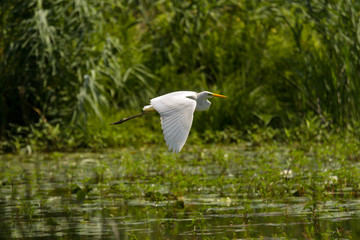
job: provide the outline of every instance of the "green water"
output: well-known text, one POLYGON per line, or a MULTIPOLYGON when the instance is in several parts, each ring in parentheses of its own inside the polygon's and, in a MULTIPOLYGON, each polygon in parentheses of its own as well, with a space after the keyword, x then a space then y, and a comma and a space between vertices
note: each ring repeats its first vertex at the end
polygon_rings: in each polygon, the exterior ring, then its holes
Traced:
POLYGON ((85 152, 79 153, 58 153, 23 155, 0 155, 1 183, 0 210, 1 235, 5 239, 196 239, 237 239, 241 238, 288 239, 308 239, 357 238, 360 233, 359 162, 343 158, 344 154, 330 150, 298 150, 285 147, 272 147, 252 149, 236 146, 218 146, 198 147, 194 146, 183 153, 175 155, 156 148, 108 150, 100 153, 85 152))

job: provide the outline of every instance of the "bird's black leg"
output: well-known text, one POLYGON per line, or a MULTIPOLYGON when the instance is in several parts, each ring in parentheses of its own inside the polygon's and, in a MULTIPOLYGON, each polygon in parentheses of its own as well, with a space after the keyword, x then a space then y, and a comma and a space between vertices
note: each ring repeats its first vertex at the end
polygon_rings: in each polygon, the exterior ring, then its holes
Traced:
POLYGON ((126 118, 124 118, 116 122, 109 124, 111 125, 115 125, 120 124, 124 122, 143 115, 147 112, 144 111, 143 112, 134 116, 126 118))

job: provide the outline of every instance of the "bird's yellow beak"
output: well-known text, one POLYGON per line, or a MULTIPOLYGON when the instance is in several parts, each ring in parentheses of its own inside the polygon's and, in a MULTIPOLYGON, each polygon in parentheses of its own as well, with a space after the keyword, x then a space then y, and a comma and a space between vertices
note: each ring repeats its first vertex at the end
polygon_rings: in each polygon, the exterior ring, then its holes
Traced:
POLYGON ((213 93, 212 96, 216 97, 227 98, 227 96, 213 93))

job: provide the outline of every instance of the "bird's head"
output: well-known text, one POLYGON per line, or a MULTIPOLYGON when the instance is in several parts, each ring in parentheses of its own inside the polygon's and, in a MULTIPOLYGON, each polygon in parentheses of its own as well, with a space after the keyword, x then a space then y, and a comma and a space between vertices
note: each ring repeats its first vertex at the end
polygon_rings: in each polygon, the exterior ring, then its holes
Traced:
POLYGON ((205 99, 209 98, 216 97, 226 98, 226 96, 214 93, 207 91, 202 91, 204 92, 200 92, 198 95, 198 98, 207 98, 205 99))

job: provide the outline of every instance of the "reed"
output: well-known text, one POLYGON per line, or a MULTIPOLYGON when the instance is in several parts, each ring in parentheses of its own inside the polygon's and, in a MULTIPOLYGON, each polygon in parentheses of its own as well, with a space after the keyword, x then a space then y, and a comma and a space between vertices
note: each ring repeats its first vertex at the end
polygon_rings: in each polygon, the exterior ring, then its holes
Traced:
POLYGON ((218 91, 231 97, 224 103, 213 102, 212 111, 200 115, 194 123, 194 129, 201 132, 207 129, 222 129, 229 127, 242 131, 254 124, 275 127, 294 127, 306 122, 309 116, 317 116, 325 126, 353 126, 359 121, 360 91, 358 78, 360 42, 359 19, 360 3, 354 0, 338 1, 321 0, 296 2, 292 1, 185 1, 111 1, 99 2, 94 0, 82 1, 13 0, 1 2, 1 23, 2 35, 0 46, 1 69, 0 73, 1 135, 6 137, 6 132, 12 131, 9 124, 27 126, 42 121, 83 126, 92 118, 103 118, 104 114, 113 111, 140 108, 152 97, 175 90, 205 90, 218 91))

